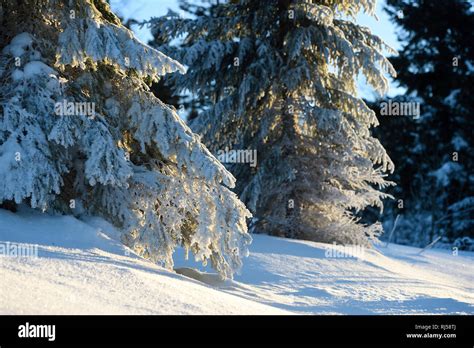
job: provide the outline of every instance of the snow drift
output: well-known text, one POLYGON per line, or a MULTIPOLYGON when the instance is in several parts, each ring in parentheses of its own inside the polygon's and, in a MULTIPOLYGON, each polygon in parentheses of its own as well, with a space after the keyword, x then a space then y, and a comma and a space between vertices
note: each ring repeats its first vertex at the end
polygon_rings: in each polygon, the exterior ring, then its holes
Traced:
POLYGON ((81 221, 69 216, 52 216, 29 210, 14 214, 0 209, 0 245, 31 245, 36 246, 37 257, 0 256, 0 314, 295 314, 474 314, 474 253, 460 251, 457 255, 445 250, 428 250, 420 254, 420 249, 396 245, 356 253, 354 248, 343 254, 338 246, 255 235, 250 256, 245 260, 242 273, 233 280, 223 280, 208 267, 204 268, 193 260, 186 261, 182 250, 174 255, 177 274, 141 258, 119 242, 119 232, 110 224, 99 218, 91 218, 81 221))

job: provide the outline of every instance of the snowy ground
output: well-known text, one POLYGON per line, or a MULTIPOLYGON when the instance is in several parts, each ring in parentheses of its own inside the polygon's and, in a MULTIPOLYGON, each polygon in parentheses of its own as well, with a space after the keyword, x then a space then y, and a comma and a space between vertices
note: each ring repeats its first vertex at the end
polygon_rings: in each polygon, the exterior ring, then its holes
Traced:
POLYGON ((86 224, 71 217, 53 217, 27 211, 17 215, 0 209, 0 247, 12 243, 36 244, 39 258, 0 256, 0 314, 288 314, 474 314, 474 253, 461 252, 456 256, 449 251, 429 250, 419 255, 419 249, 395 245, 364 252, 357 257, 328 257, 327 249, 335 247, 323 244, 282 239, 259 235, 254 236, 250 257, 246 259, 242 274, 237 276, 234 281, 222 281, 209 269, 205 269, 190 261, 184 261, 180 252, 175 256, 178 275, 140 258, 117 241, 117 231, 100 219, 89 219, 86 224))

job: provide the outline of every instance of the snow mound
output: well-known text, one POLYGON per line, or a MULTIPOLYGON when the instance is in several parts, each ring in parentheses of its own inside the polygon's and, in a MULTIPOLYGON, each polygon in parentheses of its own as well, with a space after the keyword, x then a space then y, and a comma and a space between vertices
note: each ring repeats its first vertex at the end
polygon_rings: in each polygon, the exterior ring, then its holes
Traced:
POLYGON ((119 234, 111 225, 98 218, 90 219, 86 223, 69 216, 52 216, 29 211, 25 211, 16 214, 0 209, 0 244, 12 250, 15 245, 36 245, 38 257, 22 257, 0 256, 0 277, 2 281, 0 289, 0 314, 286 314, 284 310, 275 308, 217 290, 198 282, 172 272, 139 257, 118 241, 119 234))
MULTIPOLYGON (((474 314, 474 253, 460 251, 456 254, 449 250, 433 249, 420 253, 421 249, 391 244, 387 247, 380 247, 370 250, 366 249, 346 248, 346 252, 341 254, 340 246, 304 241, 292 240, 254 234, 249 256, 245 261, 241 274, 236 276, 234 281, 215 285, 223 291, 301 314, 342 314, 367 315, 390 314, 474 314)), ((181 253, 175 256, 175 266, 201 269, 200 264, 190 261, 184 261, 181 253)), ((195 279, 209 279, 213 271, 209 268, 198 270, 199 277, 190 276, 195 279)))

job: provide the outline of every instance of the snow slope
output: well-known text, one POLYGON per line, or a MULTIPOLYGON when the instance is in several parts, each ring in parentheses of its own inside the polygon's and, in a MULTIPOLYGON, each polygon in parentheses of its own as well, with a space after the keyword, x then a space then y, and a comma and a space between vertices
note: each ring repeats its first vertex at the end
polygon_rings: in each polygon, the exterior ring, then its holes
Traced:
POLYGON ((242 283, 231 292, 285 309, 302 313, 337 314, 474 314, 474 252, 460 252, 457 257, 447 250, 428 250, 419 255, 420 249, 397 245, 393 245, 377 250, 366 250, 360 258, 325 258, 327 248, 335 247, 319 243, 281 239, 264 236, 255 236, 251 257, 244 265, 242 276, 235 278, 242 283))
POLYGON ((250 257, 245 260, 242 273, 233 280, 222 281, 209 267, 205 268, 191 261, 185 261, 181 250, 175 257, 177 274, 142 259, 118 242, 118 232, 109 224, 97 218, 80 221, 72 217, 53 217, 29 211, 15 214, 0 209, 0 244, 5 242, 38 244, 39 258, 0 257, 0 314, 267 314, 474 314, 474 253, 460 252, 457 256, 446 250, 428 250, 421 254, 417 248, 393 245, 375 250, 365 250, 356 257, 329 257, 327 250, 337 247, 324 244, 255 235, 250 257))
POLYGON ((278 309, 217 290, 199 282, 174 273, 140 258, 115 239, 113 234, 114 230, 109 224, 99 219, 89 221, 94 227, 69 216, 53 217, 32 212, 21 213, 21 216, 0 209, 0 243, 29 243, 38 245, 38 258, 0 257, 0 314, 285 314, 284 310, 278 309))

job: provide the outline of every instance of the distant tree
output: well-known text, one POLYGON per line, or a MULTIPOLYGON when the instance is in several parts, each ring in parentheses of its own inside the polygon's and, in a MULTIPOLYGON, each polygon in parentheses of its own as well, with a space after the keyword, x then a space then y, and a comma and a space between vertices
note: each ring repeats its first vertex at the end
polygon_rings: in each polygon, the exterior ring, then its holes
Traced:
POLYGON ((381 52, 386 46, 382 40, 354 22, 355 16, 362 10, 373 16, 376 1, 295 1, 283 0, 267 2, 245 0, 241 1, 210 1, 199 4, 183 1, 180 7, 191 14, 190 19, 180 18, 171 11, 168 16, 151 20, 154 46, 188 66, 188 74, 181 76, 174 74, 167 81, 177 95, 189 91, 204 108, 191 123, 191 127, 202 135, 203 142, 215 153, 229 149, 248 149, 257 151, 258 163, 255 169, 246 164, 233 164, 228 166, 237 179, 236 191, 255 216, 252 225, 253 231, 288 237, 330 242, 367 245, 382 232, 379 222, 366 227, 359 223, 356 213, 371 205, 382 207, 382 199, 387 196, 379 190, 391 184, 384 179, 384 172, 393 170, 393 165, 379 141, 370 135, 369 129, 378 123, 375 115, 357 95, 356 80, 361 72, 378 92, 384 93, 389 85, 384 72, 395 73, 381 52))
POLYGON ((404 216, 398 228, 398 242, 426 244, 437 235, 443 236, 445 241, 450 243, 464 236, 474 237, 474 191, 472 131, 474 127, 474 30, 474 13, 471 1, 387 0, 386 10, 399 28, 399 36, 402 46, 398 56, 391 59, 398 73, 397 82, 407 90, 406 96, 397 98, 398 101, 421 101, 421 114, 419 119, 400 117, 380 117, 381 126, 377 131, 397 167, 395 174, 398 187, 392 190, 396 198, 390 219, 399 213, 404 216), (398 208, 398 198, 403 200, 402 209, 398 208))
POLYGON ((179 245, 194 253, 196 259, 207 263, 208 259, 223 277, 229 277, 241 264, 241 258, 246 255, 250 237, 247 233, 246 220, 250 215, 237 196, 224 186, 233 187, 236 180, 210 153, 173 110, 151 94, 147 84, 170 72, 185 71, 181 65, 160 52, 140 43, 110 10, 107 3, 100 0, 50 1, 30 0, 0 0, 0 39, 2 43, 0 58, 0 202, 25 203, 35 208, 73 214, 84 212, 101 215, 125 230, 124 242, 145 256, 171 267, 173 250, 179 245))

